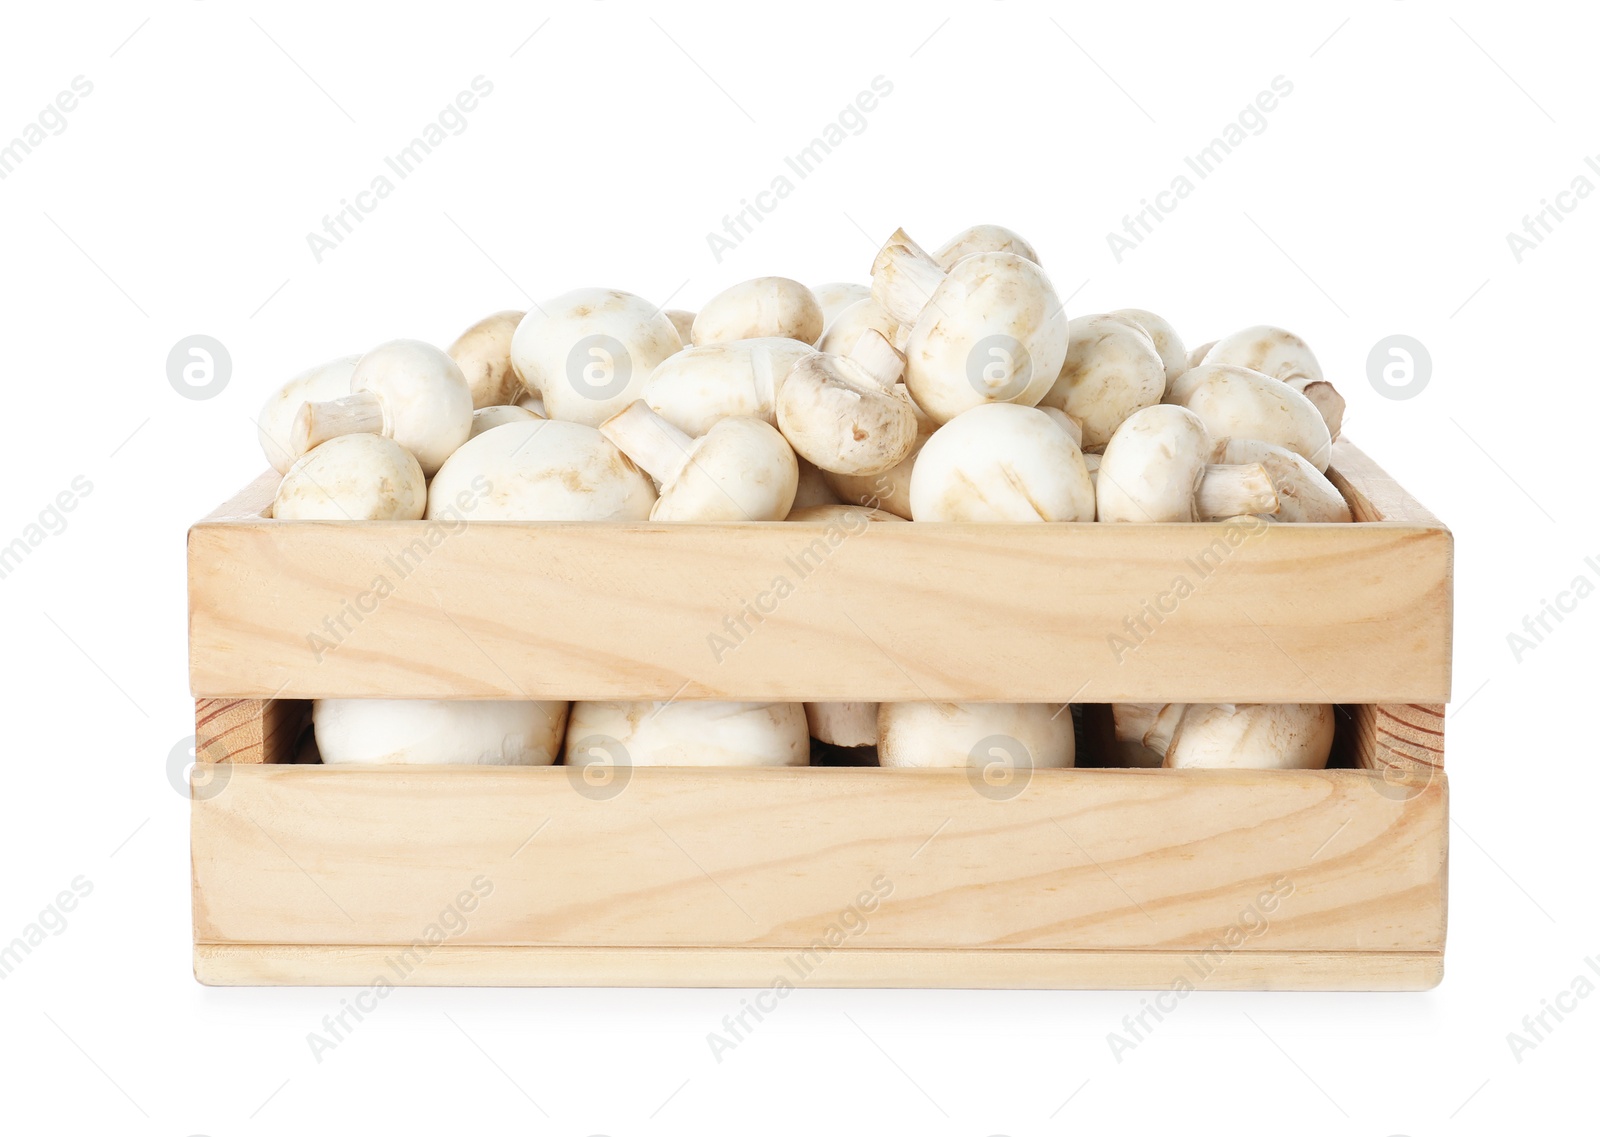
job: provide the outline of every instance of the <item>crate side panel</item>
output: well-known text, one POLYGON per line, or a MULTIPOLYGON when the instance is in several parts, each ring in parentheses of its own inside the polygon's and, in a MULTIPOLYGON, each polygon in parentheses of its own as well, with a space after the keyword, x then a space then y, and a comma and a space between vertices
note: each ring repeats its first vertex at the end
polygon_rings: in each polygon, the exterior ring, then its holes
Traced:
POLYGON ((193 806, 196 940, 209 943, 406 944, 435 935, 457 945, 803 947, 833 937, 858 948, 1126 949, 1435 951, 1442 949, 1445 821, 1443 781, 1409 796, 1385 794, 1381 776, 1357 771, 1289 772, 1037 771, 1017 797, 994 801, 959 771, 637 769, 611 800, 580 794, 565 769, 388 769, 359 771, 270 766, 239 767, 222 792, 193 806))

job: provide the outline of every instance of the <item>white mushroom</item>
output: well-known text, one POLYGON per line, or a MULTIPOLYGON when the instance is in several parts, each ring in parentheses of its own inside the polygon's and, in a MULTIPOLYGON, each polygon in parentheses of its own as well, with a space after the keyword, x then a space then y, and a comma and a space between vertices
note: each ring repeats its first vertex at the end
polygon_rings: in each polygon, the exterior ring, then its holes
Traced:
POLYGON ((937 429, 925 443, 915 463, 910 484, 911 513, 914 521, 1031 522, 1092 520, 1095 515, 1095 492, 1080 452, 1067 432, 1038 408, 991 403, 968 410, 937 429))
POLYGON ((1180 406, 1155 405, 1133 413, 1117 430, 1103 452, 1096 483, 1097 516, 1101 522, 1188 522, 1218 519, 1242 514, 1272 514, 1280 507, 1272 479, 1260 462, 1211 465, 1213 445, 1200 418, 1180 406))
POLYGON ((1118 426, 1134 412, 1160 402, 1167 385, 1166 368, 1153 341, 1141 326, 1111 315, 1090 315, 1071 320, 1071 343, 1056 380, 1041 402, 1062 410, 1082 425, 1083 449, 1102 450, 1118 426))
POLYGON ((514 333, 525 313, 517 310, 504 310, 486 317, 465 330, 447 350, 447 354, 454 360, 467 380, 475 409, 514 403, 523 393, 523 386, 511 364, 511 344, 514 333))
POLYGON ((704 434, 717 419, 740 416, 758 417, 776 426, 775 393, 798 360, 816 353, 813 347, 788 338, 769 337, 687 348, 662 361, 649 376, 639 395, 653 410, 681 430, 693 436, 704 434))
POLYGON ((1287 330, 1267 325, 1256 325, 1234 333, 1214 343, 1200 362, 1243 367, 1281 380, 1308 398, 1318 410, 1327 425, 1331 439, 1339 436, 1346 404, 1334 385, 1326 380, 1311 348, 1302 338, 1287 330))
POLYGON ((1162 756, 1162 765, 1169 768, 1320 769, 1327 765, 1335 734, 1334 709, 1329 704, 1191 704, 1162 706, 1153 716, 1146 711, 1141 716, 1149 725, 1141 741, 1147 749, 1162 756))
POLYGON ((850 305, 831 321, 818 345, 819 349, 829 354, 848 355, 864 331, 870 328, 878 332, 889 342, 893 343, 898 325, 870 296, 850 305))
POLYGON ((1301 337, 1284 329, 1268 325, 1255 325, 1233 333, 1215 342, 1200 362, 1208 364, 1226 364, 1245 368, 1285 381, 1296 378, 1322 379, 1323 373, 1310 347, 1301 337))
POLYGON ((1061 768, 1074 766, 1075 742, 1072 715, 1055 704, 967 703, 881 703, 878 721, 879 764, 886 767, 986 767, 998 764, 1012 769, 1061 768))
POLYGON ((696 313, 680 309, 666 309, 664 313, 673 325, 685 347, 691 344, 691 332, 696 313))
POLYGON ((290 379, 266 400, 257 417, 258 437, 264 454, 274 470, 281 474, 286 472, 298 458, 293 446, 293 428, 300 409, 306 402, 338 399, 350 393, 350 378, 361 356, 349 355, 312 367, 290 379))
POLYGON ((845 522, 850 523, 842 527, 853 529, 861 522, 903 522, 907 519, 886 511, 858 505, 838 504, 824 504, 793 508, 785 520, 789 522, 805 522, 838 525, 845 522))
POLYGON ((1163 362, 1168 384, 1190 367, 1189 358, 1179 335, 1170 323, 1155 313, 1142 309, 1128 308, 1112 311, 1109 315, 1129 321, 1140 327, 1151 339, 1163 362))
POLYGON ((1203 362, 1206 355, 1217 341, 1210 341, 1194 348, 1187 354, 1186 370, 1199 366, 1203 362))
POLYGON ((1127 703, 1111 705, 1114 736, 1113 753, 1108 756, 1111 765, 1136 768, 1158 768, 1163 764, 1165 742, 1184 709, 1184 704, 1127 703), (1158 751, 1146 743, 1146 738, 1162 741, 1163 749, 1158 751), (1159 721, 1163 715, 1168 716, 1171 724, 1159 721))
POLYGON ((474 438, 490 429, 510 423, 521 423, 541 421, 544 417, 520 406, 510 405, 496 405, 481 408, 473 412, 470 437, 474 438))
POLYGON ((470 512, 473 520, 565 520, 646 521, 657 498, 651 479, 594 428, 571 422, 545 421, 498 426, 472 439, 451 455, 430 484, 427 517, 433 520, 470 512))
POLYGON ((852 282, 830 282, 815 286, 811 289, 823 314, 823 324, 825 331, 845 309, 864 299, 870 298, 870 286, 852 282))
POLYGON ((523 394, 517 399, 514 405, 522 409, 526 409, 541 419, 546 417, 544 407, 543 397, 539 393, 524 390, 523 394))
MULTIPOLYGON (((869 505, 907 520, 911 519, 910 485, 916 461, 923 447, 939 425, 912 403, 912 408, 916 418, 916 437, 909 452, 899 463, 886 471, 871 475, 849 475, 827 472, 822 475, 831 489, 842 501, 863 505, 869 505)), ((896 386, 896 393, 905 392, 904 385, 896 386)))
POLYGON ((417 520, 423 518, 427 497, 426 481, 415 456, 390 438, 373 434, 354 434, 334 438, 301 457, 284 476, 277 489, 272 516, 281 520, 417 520))
POLYGON ((797 453, 824 471, 856 475, 881 473, 895 466, 910 452, 917 434, 916 415, 909 401, 893 393, 904 361, 877 332, 867 331, 848 357, 817 353, 798 360, 777 392, 777 421, 780 430, 797 453))
POLYGON ((852 748, 874 746, 878 742, 877 727, 879 704, 860 702, 835 702, 831 703, 805 703, 804 708, 810 737, 829 745, 852 748))
POLYGON ((1036 263, 1010 252, 986 252, 964 257, 945 271, 900 229, 882 247, 873 266, 873 299, 904 329, 905 381, 916 403, 937 422, 947 422, 963 411, 988 403, 1038 404, 1054 383, 1068 352, 1068 319, 1051 283, 1036 263))
POLYGON ((552 701, 416 700, 380 699, 316 699, 312 711, 316 743, 324 764, 441 764, 538 766, 552 764, 558 755, 568 714, 568 703, 552 701))
POLYGON ((542 395, 545 417, 596 426, 634 401, 656 365, 683 347, 671 320, 642 297, 615 290, 589 288, 567 292, 532 308, 517 327, 512 344, 512 363, 527 389, 542 395))
POLYGON ((1030 243, 1013 231, 1003 226, 990 224, 979 224, 958 232, 935 251, 933 257, 939 266, 947 271, 958 261, 968 256, 988 252, 1006 252, 1022 257, 1036 264, 1040 264, 1040 258, 1030 243))
POLYGON ((1284 383, 1263 374, 1232 365, 1207 363, 1183 373, 1167 392, 1164 402, 1187 407, 1201 418, 1212 438, 1252 438, 1282 446, 1303 456, 1320 471, 1326 471, 1331 455, 1331 438, 1325 421, 1310 400, 1284 383))
POLYGON ((471 394, 461 370, 447 354, 432 345, 414 340, 396 340, 383 344, 362 356, 350 376, 350 394, 337 399, 305 403, 295 419, 291 449, 299 456, 332 438, 353 433, 384 434, 414 454, 424 473, 431 476, 449 455, 469 438, 473 408, 471 394))
POLYGON ((822 309, 811 290, 798 282, 784 277, 762 277, 739 283, 716 295, 703 306, 694 321, 692 332, 693 343, 697 346, 734 340, 769 337, 789 337, 814 346, 822 335, 824 324, 822 309))
POLYGON ((811 463, 796 455, 798 470, 798 482, 794 501, 789 516, 800 510, 844 505, 843 501, 827 481, 827 475, 811 463))
POLYGON ((600 425, 599 432, 660 483, 659 496, 650 513, 650 520, 667 522, 780 521, 789 513, 796 491, 798 471, 794 453, 779 431, 760 419, 748 417, 722 418, 699 438, 691 437, 651 410, 642 400, 600 425))
MULTIPOLYGON (((1227 464, 1256 463, 1263 467, 1276 489, 1279 507, 1273 519, 1287 523, 1317 522, 1348 523, 1354 519, 1349 505, 1333 484, 1306 459, 1285 448, 1255 439, 1237 438, 1217 441, 1210 461, 1227 464)), ((1240 512, 1259 512, 1242 508, 1240 512)))
POLYGON ((578 765, 591 756, 615 765, 650 766, 802 766, 809 765, 809 738, 804 710, 799 703, 681 701, 669 702, 633 702, 603 701, 574 703, 564 746, 567 765, 578 765))

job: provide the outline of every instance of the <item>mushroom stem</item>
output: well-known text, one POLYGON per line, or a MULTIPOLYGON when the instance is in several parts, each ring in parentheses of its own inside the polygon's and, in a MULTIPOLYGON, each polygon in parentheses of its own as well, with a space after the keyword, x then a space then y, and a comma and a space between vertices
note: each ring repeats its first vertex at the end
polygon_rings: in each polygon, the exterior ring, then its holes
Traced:
POLYGON ((297 456, 305 454, 324 442, 343 435, 368 433, 379 434, 384 433, 384 414, 380 398, 374 392, 363 391, 332 400, 307 402, 297 414, 291 436, 291 446, 297 456))
POLYGON ((1208 465, 1196 493, 1196 509, 1201 520, 1211 521, 1243 514, 1272 514, 1278 512, 1279 504, 1275 485, 1262 463, 1224 465, 1208 465))
POLYGON ((892 391, 904 372, 905 357, 891 345, 883 335, 874 329, 868 328, 861 335, 847 357, 855 363, 885 390, 892 391))
POLYGON ((637 465, 663 486, 675 481, 688 461, 694 442, 693 438, 656 413, 642 400, 637 400, 601 424, 598 429, 601 434, 637 465))
POLYGON ((883 310, 900 323, 914 322, 947 274, 934 259, 912 240, 903 229, 897 229, 879 251, 872 270, 872 295, 883 310))
POLYGON ((1141 709, 1155 706, 1154 714, 1145 727, 1142 739, 1144 746, 1165 757, 1170 748, 1185 709, 1186 704, 1170 703, 1169 704, 1141 705, 1141 709))

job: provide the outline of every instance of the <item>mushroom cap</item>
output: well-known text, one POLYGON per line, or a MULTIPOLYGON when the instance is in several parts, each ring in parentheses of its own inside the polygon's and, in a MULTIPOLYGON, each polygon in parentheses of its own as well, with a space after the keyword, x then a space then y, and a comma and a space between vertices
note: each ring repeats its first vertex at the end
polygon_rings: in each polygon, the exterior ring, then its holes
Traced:
POLYGON ((305 403, 335 400, 351 393, 350 378, 361 356, 350 354, 307 369, 290 379, 267 398, 257 417, 258 437, 264 454, 275 471, 284 474, 296 461, 292 438, 296 416, 305 403))
POLYGON ((987 252, 1003 252, 1018 255, 1038 265, 1041 261, 1032 245, 1014 231, 1003 226, 991 224, 979 224, 962 230, 953 236, 931 255, 946 272, 956 263, 965 257, 987 252))
POLYGON ((568 703, 555 701, 415 700, 393 699, 325 699, 313 701, 312 714, 316 741, 324 764, 391 764, 550 765, 556 760, 568 715, 568 703))
POLYGON ((910 484, 910 505, 914 521, 994 522, 1091 521, 1095 514, 1095 492, 1080 452, 1066 431, 1038 408, 999 403, 974 407, 939 427, 925 443, 915 463, 910 484))
POLYGON ((1215 342, 1200 362, 1208 364, 1229 364, 1259 372, 1280 380, 1299 378, 1314 380, 1323 379, 1322 371, 1310 347, 1301 337, 1284 329, 1268 325, 1255 325, 1230 334, 1215 342))
POLYGON ((1319 769, 1325 768, 1330 755, 1335 731, 1334 709, 1328 704, 1190 704, 1184 710, 1162 764, 1169 768, 1319 769))
POLYGON ((1170 323, 1155 313, 1139 308, 1126 308, 1113 311, 1109 315, 1134 323, 1150 337, 1164 365, 1168 383, 1189 368, 1189 356, 1179 335, 1170 323))
MULTIPOLYGON (((848 475, 825 471, 822 475, 830 489, 844 502, 871 506, 906 520, 911 520, 910 486, 916 460, 927 440, 939 426, 912 402, 917 425, 916 437, 907 456, 889 470, 873 475, 848 475)), ((896 387, 897 393, 905 391, 904 385, 896 387)))
POLYGON ((447 350, 447 354, 457 363, 467 381, 475 409, 514 403, 523 391, 522 383, 511 364, 510 352, 513 335, 525 313, 518 310, 504 310, 486 317, 466 329, 447 350))
POLYGON ((510 423, 541 421, 542 417, 531 410, 516 405, 495 405, 481 408, 473 412, 470 437, 474 438, 490 429, 510 423))
POLYGON ((906 383, 917 404, 939 423, 947 422, 964 411, 988 403, 1012 403, 1032 408, 1050 391, 1068 354, 1069 322, 1052 285, 1038 265, 1011 252, 985 252, 966 257, 953 265, 915 321, 906 341, 906 383))
POLYGON ((1329 479, 1304 457, 1283 447, 1256 439, 1228 438, 1216 442, 1211 461, 1217 463, 1236 464, 1259 463, 1265 468, 1278 493, 1279 509, 1272 519, 1289 523, 1350 523, 1354 518, 1348 503, 1329 479))
POLYGON ((828 354, 847 355, 853 350, 862 333, 869 328, 878 331, 886 340, 893 341, 897 325, 894 319, 869 295, 847 306, 830 322, 818 345, 819 349, 828 354))
POLYGON ((983 767, 1001 763, 1016 768, 1071 768, 1075 761, 1075 742, 1072 716, 1053 704, 914 702, 880 704, 878 726, 879 765, 886 767, 983 767))
POLYGON ((719 419, 740 416, 756 417, 776 426, 775 393, 798 360, 817 353, 815 348, 787 337, 767 337, 686 348, 662 361, 652 372, 638 395, 653 411, 693 437, 703 435, 719 419))
POLYGON ((823 313, 823 321, 825 330, 834 321, 843 310, 871 296, 870 286, 853 282, 829 282, 812 287, 812 291, 823 313))
POLYGON ((824 504, 793 508, 784 520, 790 522, 834 524, 848 522, 852 528, 859 521, 876 522, 903 522, 907 519, 886 511, 863 506, 843 504, 824 504))
POLYGON ((672 323, 679 336, 682 343, 686 348, 691 342, 691 330, 696 314, 687 310, 677 309, 666 309, 664 313, 672 323))
POLYGON ((777 392, 777 425, 796 452, 824 471, 853 474, 877 474, 892 468, 908 454, 917 436, 916 414, 910 402, 886 389, 851 358, 817 353, 798 360, 777 392))
POLYGON ((664 522, 687 521, 713 522, 780 521, 789 513, 796 493, 798 468, 794 453, 779 431, 759 418, 739 417, 719 419, 691 448, 688 459, 674 480, 663 485, 649 518, 664 522))
POLYGON ((1319 472, 1327 470, 1331 455, 1331 437, 1322 415, 1306 396, 1282 382, 1264 374, 1233 365, 1205 363, 1182 374, 1167 393, 1164 401, 1189 408, 1204 422, 1212 438, 1252 438, 1282 446, 1305 457, 1319 472))
POLYGON ((1199 366, 1203 361, 1205 356, 1217 341, 1213 340, 1197 346, 1188 352, 1185 370, 1199 366))
POLYGON ((300 457, 284 476, 277 489, 272 516, 284 520, 421 520, 427 500, 426 480, 416 458, 396 441, 382 435, 353 434, 333 438, 300 457))
POLYGON ((574 703, 566 738, 566 761, 572 765, 574 756, 600 750, 616 765, 651 766, 808 766, 810 747, 806 717, 801 703, 726 702, 706 701, 647 702, 597 701, 574 703))
POLYGON ((459 367, 444 351, 422 341, 401 339, 384 343, 362 356, 351 375, 350 393, 366 392, 377 396, 383 413, 384 432, 415 455, 425 474, 431 475, 470 435, 473 410, 471 392, 459 367))
POLYGON ((1103 522, 1190 522, 1199 520, 1195 502, 1196 493, 1211 456, 1212 442, 1201 419, 1183 407, 1160 404, 1136 411, 1118 427, 1103 451, 1096 482, 1097 516, 1103 522))
POLYGON ((824 325, 823 311, 816 297, 808 287, 792 279, 780 277, 760 277, 731 286, 707 301, 695 318, 691 337, 696 346, 742 339, 773 337, 789 337, 814 346, 820 338, 824 325))
POLYGON ((649 302, 631 293, 601 288, 585 288, 564 293, 530 310, 515 330, 511 352, 512 364, 526 387, 542 395, 548 418, 595 426, 632 403, 656 366, 683 346, 670 318, 649 302))
POLYGON ((1071 321, 1071 343, 1055 381, 1041 402, 1059 408, 1082 425, 1084 450, 1102 450, 1119 425, 1135 411, 1159 403, 1167 386, 1166 368, 1150 336, 1140 326, 1122 318, 1101 314, 1079 317, 1071 321))
POLYGON ((551 420, 498 426, 470 440, 450 456, 434 478, 429 490, 427 517, 431 519, 466 517, 472 520, 611 521, 646 521, 657 496, 650 478, 591 426, 551 420))

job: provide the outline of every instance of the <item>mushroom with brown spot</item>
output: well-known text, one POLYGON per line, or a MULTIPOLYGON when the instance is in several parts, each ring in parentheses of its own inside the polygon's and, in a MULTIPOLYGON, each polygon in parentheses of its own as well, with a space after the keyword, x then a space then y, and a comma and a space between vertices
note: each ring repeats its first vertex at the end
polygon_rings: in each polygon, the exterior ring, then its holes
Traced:
POLYGON ((796 453, 824 471, 855 475, 872 475, 891 469, 910 452, 917 434, 916 414, 909 401, 893 393, 904 361, 877 332, 864 333, 849 357, 816 353, 798 360, 777 392, 777 425, 796 453))
POLYGON ((1095 493, 1081 453, 1066 430, 1039 408, 1000 403, 974 407, 939 427, 923 446, 911 474, 910 502, 913 521, 1016 522, 1053 522, 1092 521, 1095 515, 1095 493))
POLYGON ((1055 382, 1041 401, 1043 405, 1057 407, 1081 424, 1083 449, 1102 450, 1119 425, 1134 412, 1160 402, 1167 385, 1166 367, 1151 337, 1141 326, 1121 317, 1103 314, 1079 317, 1071 321, 1071 342, 1055 382))
POLYGON ((423 518, 428 492, 422 469, 413 455, 394 440, 378 434, 352 434, 333 438, 302 456, 285 474, 276 491, 272 517, 282 520, 417 520, 423 518))
POLYGON ((466 379, 472 395, 474 409, 515 403, 525 389, 511 362, 511 346, 513 335, 525 312, 517 310, 504 310, 486 317, 466 329, 447 350, 447 354, 455 361, 466 379))
POLYGON ((1097 517, 1104 523, 1142 522, 1161 523, 1215 520, 1242 514, 1272 514, 1279 509, 1278 495, 1266 468, 1258 462, 1211 464, 1213 445, 1201 420, 1185 408, 1162 404, 1138 410, 1118 428, 1103 452, 1096 481, 1097 517))
POLYGON ((594 428, 561 420, 506 424, 490 429, 459 448, 443 465, 429 487, 427 518, 446 518, 470 511, 474 520, 595 521, 647 521, 657 496, 651 479, 594 428))
POLYGON ((735 284, 707 301, 695 318, 691 337, 696 346, 753 338, 784 337, 814 346, 822 335, 824 324, 823 311, 809 287, 791 279, 780 277, 761 277, 735 284))

